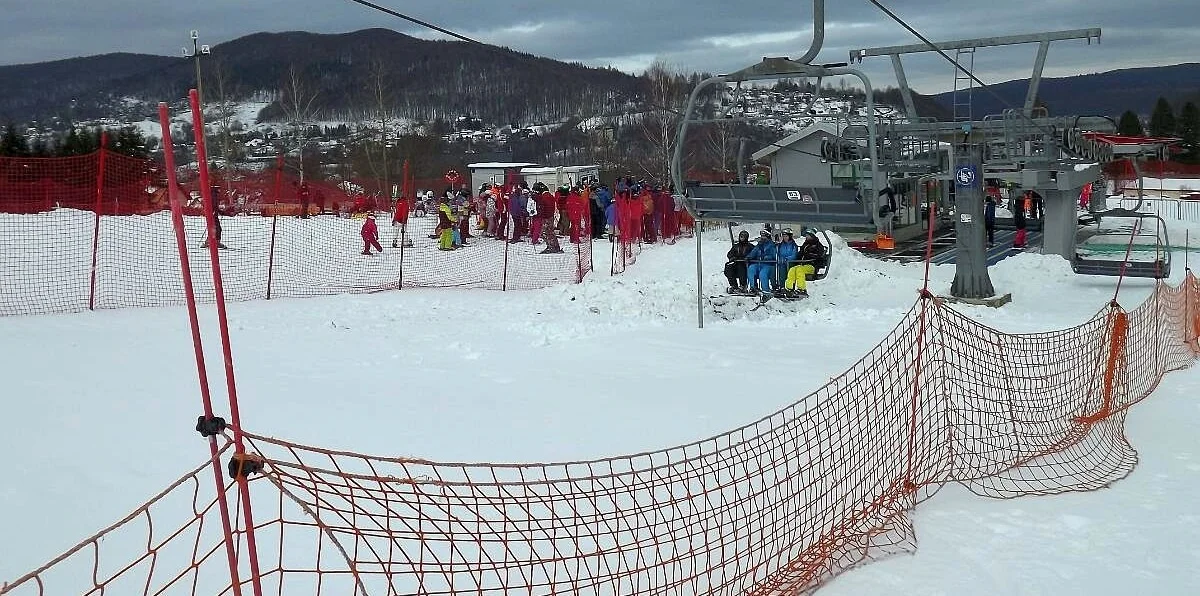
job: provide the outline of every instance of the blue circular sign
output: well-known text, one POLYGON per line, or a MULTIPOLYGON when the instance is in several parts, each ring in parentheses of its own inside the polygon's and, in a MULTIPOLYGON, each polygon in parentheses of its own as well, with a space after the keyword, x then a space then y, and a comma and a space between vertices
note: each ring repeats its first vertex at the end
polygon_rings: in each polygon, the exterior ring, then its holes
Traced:
POLYGON ((976 184, 977 174, 975 167, 972 165, 965 165, 957 168, 955 172, 955 179, 958 186, 963 187, 971 187, 976 184))

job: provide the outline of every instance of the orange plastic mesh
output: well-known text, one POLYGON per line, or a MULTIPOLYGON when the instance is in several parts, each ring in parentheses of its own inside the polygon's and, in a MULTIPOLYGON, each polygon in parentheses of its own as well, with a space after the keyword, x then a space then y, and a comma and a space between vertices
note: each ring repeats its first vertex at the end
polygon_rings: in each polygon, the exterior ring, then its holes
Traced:
MULTIPOLYGON (((1000 498, 1100 489, 1130 473, 1138 456, 1123 434, 1125 411, 1151 393, 1167 372, 1191 365, 1198 350, 1189 332, 1200 284, 1190 273, 1179 288, 1159 284, 1151 298, 1127 313, 1114 303, 1078 327, 1036 334, 1009 334, 984 326, 932 298, 920 300, 875 349, 816 392, 761 420, 708 439, 669 449, 590 461, 523 464, 476 464, 379 457, 314 448, 247 432, 249 445, 266 459, 266 472, 250 482, 265 593, 366 594, 791 594, 813 590, 829 577, 863 562, 916 547, 907 511, 947 483, 957 482, 982 495, 1000 498)), ((180 588, 182 593, 217 594, 229 589, 228 571, 211 539, 195 539, 196 527, 213 517, 210 498, 189 497, 196 512, 167 543, 199 544, 192 556, 158 562, 149 577, 141 566, 88 579, 95 561, 153 561, 160 547, 90 539, 68 557, 83 563, 69 566, 59 560, 3 588, 0 593, 29 594, 122 593, 155 593, 163 578, 213 578, 215 588, 180 588)), ((161 506, 161 496, 130 521, 104 533, 127 532, 133 522, 180 515, 161 506)), ((167 494, 191 494, 195 472, 167 494)))

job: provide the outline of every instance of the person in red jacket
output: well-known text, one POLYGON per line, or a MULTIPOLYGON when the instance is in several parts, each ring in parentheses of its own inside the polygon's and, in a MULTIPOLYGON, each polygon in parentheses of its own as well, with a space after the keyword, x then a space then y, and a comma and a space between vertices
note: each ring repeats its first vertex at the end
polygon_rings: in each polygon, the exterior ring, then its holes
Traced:
POLYGON ((368 255, 372 254, 370 250, 372 246, 380 253, 382 253, 382 247, 379 243, 378 238, 379 236, 374 214, 368 214, 361 230, 361 234, 364 244, 363 255, 368 255))
POLYGON ((562 253, 554 227, 556 208, 560 200, 565 204, 568 192, 565 187, 559 189, 557 196, 547 190, 539 195, 537 201, 538 212, 535 218, 539 229, 545 232, 546 248, 540 252, 541 254, 554 253, 562 253))
POLYGON ((405 197, 400 197, 397 201, 394 214, 392 220, 392 225, 395 233, 393 238, 392 247, 396 249, 402 237, 406 247, 411 246, 411 242, 406 235, 406 228, 409 215, 409 202, 405 197))
POLYGON ((566 214, 569 219, 569 226, 570 242, 576 244, 580 244, 584 216, 588 211, 588 202, 582 193, 580 187, 576 187, 571 190, 567 197, 566 206, 566 214))

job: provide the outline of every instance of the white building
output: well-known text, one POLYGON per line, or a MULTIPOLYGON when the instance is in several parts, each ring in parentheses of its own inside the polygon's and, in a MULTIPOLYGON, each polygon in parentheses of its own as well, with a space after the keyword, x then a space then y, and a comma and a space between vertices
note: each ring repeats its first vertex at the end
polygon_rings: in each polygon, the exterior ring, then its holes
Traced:
POLYGON ((509 172, 518 173, 524 168, 537 166, 539 164, 524 162, 485 162, 468 164, 471 185, 470 189, 472 193, 477 193, 484 183, 499 185, 504 183, 506 176, 509 172))
POLYGON ((854 164, 839 164, 831 163, 821 157, 823 140, 838 141, 853 145, 862 143, 843 140, 835 126, 824 122, 817 122, 753 154, 752 160, 770 165, 771 176, 770 183, 776 185, 784 185, 818 187, 831 187, 857 183, 859 175, 854 164))
POLYGON ((576 166, 541 167, 530 167, 522 168, 520 172, 527 183, 531 186, 537 182, 541 182, 550 188, 556 188, 565 184, 571 186, 593 182, 598 182, 600 170, 598 165, 578 165, 576 166))

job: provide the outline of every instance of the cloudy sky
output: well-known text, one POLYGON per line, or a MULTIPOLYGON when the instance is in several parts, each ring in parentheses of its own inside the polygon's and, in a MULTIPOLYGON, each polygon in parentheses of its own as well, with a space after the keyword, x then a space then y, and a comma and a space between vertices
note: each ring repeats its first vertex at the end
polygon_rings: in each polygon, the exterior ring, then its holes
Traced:
MULTIPOLYGON (((552 58, 611 66, 637 74, 656 58, 682 69, 722 73, 747 66, 766 56, 800 56, 808 47, 812 29, 812 6, 803 0, 374 0, 380 4, 480 40, 552 58)), ((202 43, 218 44, 253 32, 299 30, 334 33, 381 26, 422 37, 435 38, 440 35, 346 0, 209 0, 162 3, 143 0, 0 0, 0 64, 18 64, 121 51, 178 56, 192 28, 200 31, 202 43)), ((1103 28, 1102 44, 1068 41, 1051 44, 1046 76, 1084 74, 1128 67, 1161 65, 1200 60, 1200 0, 882 0, 886 6, 934 41, 1093 27, 1103 28)), ((842 62, 853 48, 914 43, 918 41, 867 0, 827 0, 826 41, 817 62, 842 62)), ((1036 46, 982 49, 976 55, 976 74, 987 83, 1030 76, 1036 46)), ((934 53, 906 57, 910 85, 926 94, 952 88, 952 67, 934 53)), ((896 84, 887 58, 868 58, 864 66, 877 88, 896 84)))

